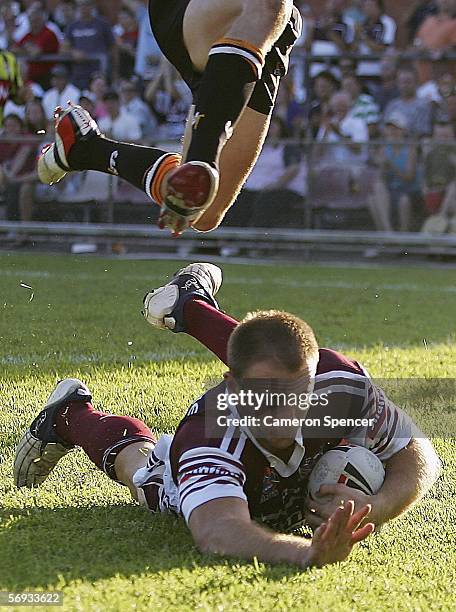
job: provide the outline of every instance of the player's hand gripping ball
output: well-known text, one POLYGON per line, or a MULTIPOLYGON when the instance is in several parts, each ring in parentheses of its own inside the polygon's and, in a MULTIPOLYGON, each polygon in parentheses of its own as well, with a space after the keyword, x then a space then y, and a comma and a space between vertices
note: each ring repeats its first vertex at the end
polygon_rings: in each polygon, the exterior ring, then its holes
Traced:
POLYGON ((378 492, 384 481, 385 471, 382 463, 375 454, 363 447, 349 444, 336 447, 328 451, 320 458, 310 474, 308 486, 308 494, 311 499, 318 499, 318 492, 322 484, 341 484, 361 491, 367 495, 373 495, 378 492))

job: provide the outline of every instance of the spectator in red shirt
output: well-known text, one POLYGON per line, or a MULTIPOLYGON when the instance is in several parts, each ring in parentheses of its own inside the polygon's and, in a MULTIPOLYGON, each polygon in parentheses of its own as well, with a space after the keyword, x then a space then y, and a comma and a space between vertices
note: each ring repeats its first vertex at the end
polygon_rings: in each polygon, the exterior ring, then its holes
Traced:
POLYGON ((119 77, 129 79, 134 72, 135 59, 138 36, 138 24, 134 15, 126 6, 119 12, 118 23, 114 27, 113 32, 115 36, 117 47, 119 51, 119 77))
MULTIPOLYGON (((59 42, 55 33, 45 25, 46 16, 38 5, 32 5, 28 13, 30 27, 30 31, 17 43, 16 48, 17 53, 26 57, 32 60, 43 54, 56 54, 59 50, 59 42)), ((49 88, 50 84, 50 72, 54 64, 53 62, 35 61, 29 61, 27 78, 38 83, 45 89, 49 88)))

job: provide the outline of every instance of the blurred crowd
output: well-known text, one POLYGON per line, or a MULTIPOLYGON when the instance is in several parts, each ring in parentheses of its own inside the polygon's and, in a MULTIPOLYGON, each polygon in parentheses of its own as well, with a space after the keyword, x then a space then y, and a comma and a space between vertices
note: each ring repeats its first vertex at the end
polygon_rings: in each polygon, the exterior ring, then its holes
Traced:
MULTIPOLYGON (((456 213, 456 79, 456 0, 409 1, 401 23, 396 23, 383 0, 324 0, 323 4, 299 2, 304 27, 287 76, 282 83, 267 143, 241 197, 250 201, 227 222, 244 225, 313 224, 312 217, 306 220, 303 210, 323 208, 366 207, 373 227, 386 231, 419 229, 424 222, 442 228, 435 218, 451 220, 456 213), (289 212, 277 221, 278 198, 289 212)), ((61 189, 37 185, 35 158, 40 144, 51 139, 54 108, 71 100, 82 105, 94 116, 104 134, 119 140, 153 145, 166 142, 171 150, 181 138, 192 96, 174 68, 162 57, 150 28, 146 0, 122 0, 114 20, 103 15, 104 4, 91 0, 2 0, 0 11, 0 195, 8 219, 33 220, 37 202, 59 198, 61 189)))

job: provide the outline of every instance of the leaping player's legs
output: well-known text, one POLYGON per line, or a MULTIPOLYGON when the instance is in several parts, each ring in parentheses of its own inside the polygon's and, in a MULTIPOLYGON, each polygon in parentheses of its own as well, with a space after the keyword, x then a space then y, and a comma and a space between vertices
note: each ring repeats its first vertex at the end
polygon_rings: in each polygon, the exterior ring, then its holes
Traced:
POLYGON ((67 171, 91 169, 118 175, 144 191, 162 206, 162 223, 178 233, 195 222, 213 201, 218 185, 217 167, 221 150, 247 105, 266 117, 245 118, 242 138, 233 143, 231 154, 227 153, 222 165, 222 185, 212 213, 200 225, 199 230, 212 229, 232 202, 255 161, 266 132, 269 114, 273 106, 280 76, 285 71, 289 53, 300 31, 300 15, 294 8, 291 21, 287 24, 292 5, 292 0, 239 0, 227 3, 223 0, 190 0, 183 18, 183 36, 195 70, 204 70, 196 97, 196 118, 187 131, 186 158, 190 163, 178 168, 180 156, 152 148, 116 142, 101 137, 95 122, 81 107, 68 108, 57 117, 56 142, 45 149, 37 164, 41 181, 50 184, 63 178, 67 171), (266 56, 266 75, 260 76, 264 63, 264 56, 275 40, 275 46, 266 56), (240 147, 244 153, 242 166, 239 157, 231 163, 240 147), (165 207, 169 208, 171 222, 166 219, 165 207))

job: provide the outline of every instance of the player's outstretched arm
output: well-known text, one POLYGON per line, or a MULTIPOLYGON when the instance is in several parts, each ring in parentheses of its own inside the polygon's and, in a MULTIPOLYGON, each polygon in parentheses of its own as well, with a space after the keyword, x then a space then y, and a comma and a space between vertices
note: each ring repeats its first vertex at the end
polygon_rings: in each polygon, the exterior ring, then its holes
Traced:
POLYGON ((441 466, 440 461, 430 441, 424 438, 412 438, 408 445, 385 462, 385 481, 376 495, 370 496, 341 484, 327 485, 322 485, 319 492, 321 500, 313 500, 309 502, 309 507, 314 514, 308 512, 307 521, 315 528, 329 517, 338 505, 346 502, 350 499, 354 501, 357 510, 368 503, 373 507, 369 520, 373 521, 377 527, 401 514, 422 498, 438 478, 441 466))
POLYGON ((343 508, 338 508, 326 523, 316 531, 311 541, 299 537, 271 532, 251 520, 247 503, 239 498, 222 498, 210 501, 196 508, 190 515, 189 527, 196 544, 202 552, 237 558, 251 559, 255 557, 261 561, 273 563, 289 563, 304 568, 315 566, 320 566, 345 560, 349 555, 354 545, 364 539, 374 531, 374 525, 369 523, 359 528, 369 513, 371 508, 367 506, 354 513, 354 505, 351 501, 343 508))
POLYGON ((385 522, 399 515, 422 498, 435 482, 440 474, 441 463, 430 441, 424 438, 412 438, 408 445, 385 462, 385 468, 386 474, 384 483, 375 497, 379 512, 379 522, 385 522))

